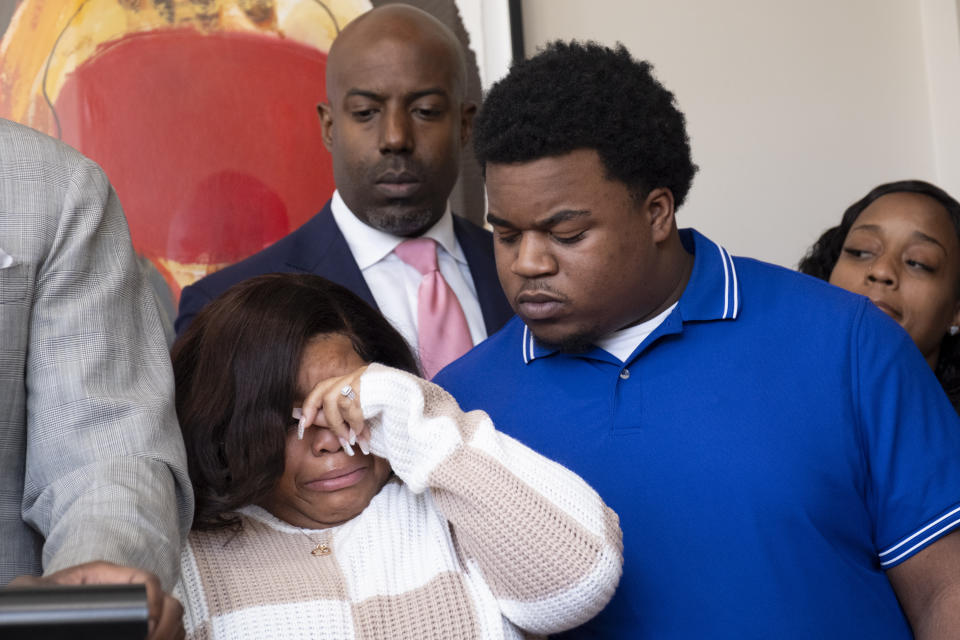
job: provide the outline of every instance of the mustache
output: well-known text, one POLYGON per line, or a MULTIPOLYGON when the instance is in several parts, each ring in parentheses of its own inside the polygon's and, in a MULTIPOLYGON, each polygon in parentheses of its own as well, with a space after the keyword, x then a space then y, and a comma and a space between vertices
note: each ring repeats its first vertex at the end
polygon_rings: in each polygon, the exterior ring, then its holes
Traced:
POLYGON ((552 287, 546 282, 538 280, 527 280, 513 298, 518 299, 523 296, 540 293, 544 293, 557 300, 565 302, 567 300, 567 296, 552 287))
POLYGON ((373 166, 369 171, 371 182, 375 182, 386 174, 391 174, 395 175, 404 174, 409 174, 421 180, 424 174, 423 166, 420 162, 412 158, 393 156, 385 158, 373 166))

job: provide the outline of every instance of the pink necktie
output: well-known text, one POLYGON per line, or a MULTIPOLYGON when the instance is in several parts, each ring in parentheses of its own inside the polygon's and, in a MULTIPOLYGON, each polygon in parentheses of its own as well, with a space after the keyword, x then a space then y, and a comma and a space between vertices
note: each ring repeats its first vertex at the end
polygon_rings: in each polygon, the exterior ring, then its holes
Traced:
POLYGON ((394 251, 401 260, 417 269, 423 276, 418 291, 418 338, 421 363, 426 377, 430 379, 445 366, 471 349, 473 345, 468 325, 463 311, 455 295, 438 269, 436 242, 429 238, 414 238, 401 243, 394 251))

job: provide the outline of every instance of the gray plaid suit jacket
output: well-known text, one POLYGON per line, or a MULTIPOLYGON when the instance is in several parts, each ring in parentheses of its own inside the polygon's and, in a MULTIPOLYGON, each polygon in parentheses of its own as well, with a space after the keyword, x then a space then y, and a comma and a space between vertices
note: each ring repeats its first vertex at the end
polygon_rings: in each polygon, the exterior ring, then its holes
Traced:
POLYGON ((69 147, 23 126, 0 119, 0 586, 22 573, 49 573, 87 561, 104 560, 153 571, 168 590, 176 582, 181 544, 189 528, 192 511, 192 492, 186 470, 185 453, 174 411, 172 373, 155 301, 139 273, 126 222, 116 194, 99 167, 69 147))

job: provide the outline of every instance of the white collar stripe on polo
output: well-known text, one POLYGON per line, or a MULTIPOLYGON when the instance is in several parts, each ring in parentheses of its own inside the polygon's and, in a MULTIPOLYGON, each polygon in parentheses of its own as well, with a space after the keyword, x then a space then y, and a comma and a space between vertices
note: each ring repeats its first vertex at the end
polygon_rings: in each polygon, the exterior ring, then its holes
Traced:
POLYGON ((733 280, 733 286, 732 291, 734 306, 732 317, 737 317, 739 310, 739 301, 738 296, 739 290, 736 270, 732 258, 725 248, 724 251, 730 263, 733 280))
POLYGON ((725 248, 714 242, 719 252, 723 266, 724 276, 724 303, 723 312, 721 317, 724 319, 736 318, 739 310, 738 289, 737 276, 735 266, 731 257, 725 248), (732 313, 728 316, 728 310, 732 309, 732 313), (733 286, 731 288, 731 278, 733 286))
POLYGON ((729 276, 727 262, 726 262, 723 249, 718 245, 716 245, 719 252, 723 267, 724 279, 724 306, 721 318, 726 318, 727 316, 729 295, 729 276))
POLYGON ((534 358, 533 349, 534 346, 532 333, 529 330, 528 326, 524 323, 522 342, 522 347, 524 363, 527 364, 534 358), (528 354, 528 346, 529 348, 529 357, 528 354))

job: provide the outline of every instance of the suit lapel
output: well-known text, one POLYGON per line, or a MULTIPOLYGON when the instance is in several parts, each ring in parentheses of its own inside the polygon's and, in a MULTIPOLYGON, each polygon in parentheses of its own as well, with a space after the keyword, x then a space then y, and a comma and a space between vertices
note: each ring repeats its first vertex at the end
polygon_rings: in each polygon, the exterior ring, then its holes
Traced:
POLYGON ((500 329, 513 314, 512 310, 506 300, 499 281, 493 256, 492 237, 488 232, 467 222, 459 216, 453 214, 454 231, 469 266, 471 275, 477 292, 487 334, 491 335, 500 329))
POLYGON ((287 265, 294 270, 311 273, 322 276, 351 290, 374 308, 378 308, 375 300, 351 252, 343 235, 334 219, 328 202, 322 210, 302 227, 288 258, 287 265))

